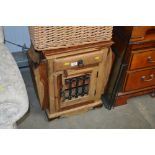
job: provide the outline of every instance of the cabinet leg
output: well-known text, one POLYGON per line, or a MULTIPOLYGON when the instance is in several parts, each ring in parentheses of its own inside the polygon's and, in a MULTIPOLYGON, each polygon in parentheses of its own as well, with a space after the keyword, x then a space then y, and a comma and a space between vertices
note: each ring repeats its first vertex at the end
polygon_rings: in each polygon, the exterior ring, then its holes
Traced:
POLYGON ((124 96, 126 95, 122 96, 118 96, 116 99, 114 106, 119 106, 127 104, 128 96, 124 96))
POLYGON ((155 90, 149 95, 153 98, 155 97, 155 90))

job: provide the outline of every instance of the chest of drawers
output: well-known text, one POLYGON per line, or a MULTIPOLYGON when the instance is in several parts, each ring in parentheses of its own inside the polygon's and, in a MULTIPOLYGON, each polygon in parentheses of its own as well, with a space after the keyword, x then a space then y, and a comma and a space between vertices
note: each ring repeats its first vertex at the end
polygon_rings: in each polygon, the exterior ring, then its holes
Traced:
POLYGON ((113 47, 113 51, 115 52, 116 58, 111 77, 106 94, 103 97, 104 102, 106 107, 110 109, 111 107, 126 104, 128 98, 149 93, 153 96, 154 96, 155 86, 155 27, 153 26, 137 26, 133 27, 114 27, 114 34, 113 38, 115 43, 113 47))

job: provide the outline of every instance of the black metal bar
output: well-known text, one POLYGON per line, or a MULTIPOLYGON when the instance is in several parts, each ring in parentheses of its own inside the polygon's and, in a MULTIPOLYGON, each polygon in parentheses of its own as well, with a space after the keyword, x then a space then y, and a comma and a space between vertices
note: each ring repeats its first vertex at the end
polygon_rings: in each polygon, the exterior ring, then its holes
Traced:
POLYGON ((85 74, 82 78, 83 82, 82 87, 82 91, 81 96, 84 96, 85 94, 85 86, 86 76, 85 74))
POLYGON ((89 73, 86 77, 86 82, 88 79, 88 83, 89 84, 85 85, 85 94, 89 95, 88 94, 89 88, 90 77, 89 73), (86 88, 87 88, 87 89, 86 90, 86 88))
POLYGON ((76 91, 75 94, 75 98, 79 97, 78 96, 78 89, 80 77, 77 77, 76 80, 76 89, 75 87, 76 91))
POLYGON ((72 98, 72 79, 69 79, 69 95, 68 99, 71 100, 72 98))

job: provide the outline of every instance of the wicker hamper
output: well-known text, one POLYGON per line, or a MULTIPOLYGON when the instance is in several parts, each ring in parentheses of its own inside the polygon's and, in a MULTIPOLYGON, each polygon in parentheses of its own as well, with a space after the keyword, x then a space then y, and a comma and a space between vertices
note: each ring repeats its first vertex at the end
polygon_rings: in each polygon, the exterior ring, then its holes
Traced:
POLYGON ((111 26, 30 26, 29 29, 30 35, 34 48, 39 51, 46 50, 56 49, 60 48, 64 48, 81 45, 100 42, 106 41, 110 41, 112 37, 112 31, 113 27, 111 26))

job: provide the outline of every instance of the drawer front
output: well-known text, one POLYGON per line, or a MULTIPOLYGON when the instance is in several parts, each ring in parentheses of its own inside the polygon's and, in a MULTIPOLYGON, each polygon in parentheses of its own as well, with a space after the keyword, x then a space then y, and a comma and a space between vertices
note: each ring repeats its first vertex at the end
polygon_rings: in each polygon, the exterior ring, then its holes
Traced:
POLYGON ((135 72, 127 73, 127 78, 125 87, 125 91, 130 91, 138 89, 143 89, 143 88, 155 85, 155 69, 149 69, 147 70, 139 71, 135 72))
POLYGON ((131 61, 130 70, 138 69, 151 66, 155 66, 155 49, 148 49, 148 50, 136 52, 136 53, 133 52, 132 60, 131 61))
POLYGON ((133 29, 131 39, 131 41, 134 41, 143 40, 147 34, 148 33, 150 33, 148 32, 155 29, 155 26, 134 26, 133 29))
POLYGON ((100 63, 103 59, 104 52, 102 51, 98 51, 96 52, 88 53, 77 55, 70 56, 56 59, 54 61, 54 70, 56 71, 60 71, 70 69, 72 69, 80 67, 85 67, 89 65, 92 65, 100 63))

